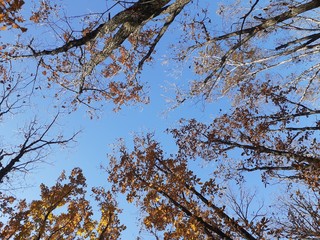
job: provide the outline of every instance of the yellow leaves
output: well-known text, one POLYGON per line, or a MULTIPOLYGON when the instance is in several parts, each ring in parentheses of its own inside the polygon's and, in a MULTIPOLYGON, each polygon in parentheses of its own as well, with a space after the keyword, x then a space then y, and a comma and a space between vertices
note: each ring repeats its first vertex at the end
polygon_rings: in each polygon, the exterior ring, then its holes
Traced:
POLYGON ((191 229, 194 231, 198 230, 197 229, 197 226, 193 223, 191 224, 190 225, 191 229))
POLYGON ((151 228, 152 226, 152 221, 149 221, 151 220, 147 217, 146 219, 145 217, 143 222, 146 227, 147 228, 151 228))
MULTIPOLYGON (((117 208, 117 204, 110 192, 106 192, 103 188, 98 188, 92 189, 101 208, 101 219, 98 221, 92 219, 93 213, 89 201, 85 199, 85 179, 80 168, 74 168, 68 179, 64 171, 58 179, 56 185, 49 187, 43 184, 41 186, 41 199, 30 202, 22 201, 18 205, 14 212, 2 209, 2 213, 6 215, 7 222, 0 226, 1 238, 5 238, 9 236, 16 239, 33 239, 33 236, 40 234, 42 240, 47 238, 58 239, 74 239, 75 234, 83 239, 97 239, 100 234, 104 240, 107 235, 111 239, 118 239, 121 231, 125 229, 125 226, 121 225, 117 215, 121 211, 117 208), (10 227, 10 231, 4 232, 1 229, 10 227), (19 222, 23 220, 23 227, 19 222), (106 236, 101 234, 107 234, 106 236)), ((4 205, 0 203, 0 207, 7 207, 8 204, 4 205)))
POLYGON ((198 177, 191 171, 188 168, 187 162, 183 159, 165 158, 159 143, 153 139, 153 135, 149 134, 146 136, 136 136, 134 139, 134 149, 131 153, 125 146, 122 145, 114 151, 123 153, 119 158, 119 162, 113 161, 112 164, 113 174, 118 177, 110 179, 114 182, 113 188, 120 192, 123 187, 128 192, 127 199, 134 201, 131 195, 134 191, 136 204, 141 207, 147 216, 143 219, 143 223, 147 229, 153 229, 163 232, 167 239, 199 239, 202 233, 199 219, 206 218, 206 221, 211 221, 206 216, 212 214, 212 211, 204 212, 209 208, 203 206, 203 202, 196 196, 195 189, 204 185, 198 177), (132 181, 129 178, 134 175, 136 180, 132 181), (165 230, 170 228, 170 233, 165 230))
POLYGON ((51 222, 54 218, 54 216, 51 212, 48 216, 48 220, 51 222))
POLYGON ((85 234, 85 232, 81 229, 79 229, 76 233, 77 236, 79 236, 83 237, 85 234))

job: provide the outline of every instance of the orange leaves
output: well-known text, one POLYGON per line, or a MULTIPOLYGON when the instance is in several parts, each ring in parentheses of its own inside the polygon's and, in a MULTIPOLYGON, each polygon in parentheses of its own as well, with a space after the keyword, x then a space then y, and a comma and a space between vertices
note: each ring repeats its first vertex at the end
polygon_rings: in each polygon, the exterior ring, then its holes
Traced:
POLYGON ((130 78, 129 74, 132 74, 132 72, 135 66, 134 62, 135 58, 135 53, 126 49, 125 47, 120 46, 117 52, 118 53, 111 54, 110 57, 112 61, 112 62, 105 67, 102 72, 103 76, 107 78, 111 78, 121 73, 125 73, 126 74, 128 79, 130 78))
POLYGON ((106 66, 105 68, 102 73, 103 73, 104 77, 109 78, 114 76, 121 70, 121 66, 119 65, 115 62, 112 63, 106 66))
POLYGON ((1 0, 0 3, 0 21, 2 25, 1 27, 0 25, 0 30, 7 30, 8 28, 12 28, 19 29, 23 32, 27 31, 27 29, 23 27, 22 27, 17 23, 21 23, 25 21, 24 20, 18 13, 21 9, 25 2, 22 0, 1 0))
POLYGON ((41 17, 39 12, 34 12, 30 18, 30 20, 34 22, 35 23, 39 23, 40 21, 40 17, 41 17))
POLYGON ((64 37, 62 38, 66 41, 64 42, 69 42, 71 37, 71 34, 68 32, 64 32, 62 37, 64 37))
MULTIPOLYGON (((205 202, 202 198, 205 198, 207 191, 202 195, 194 190, 201 181, 187 167, 186 160, 178 156, 175 159, 163 157, 163 152, 158 142, 153 140, 152 133, 146 136, 134 138, 134 150, 130 153, 122 144, 115 152, 120 152, 119 161, 114 161, 117 156, 112 157, 109 180, 113 183, 113 190, 117 192, 126 193, 128 201, 137 204, 147 214, 143 221, 145 227, 150 230, 155 229, 164 233, 165 239, 198 239, 207 236, 204 232, 203 228, 211 228, 213 222, 207 218, 202 217, 211 215, 213 211, 207 210, 205 202)), ((215 192, 209 192, 215 194, 220 191, 218 187, 215 192)))
MULTIPOLYGON (((13 0, 12 4, 11 2, 11 7, 13 11, 17 11, 17 10, 21 9, 22 5, 24 5, 25 2, 22 0, 13 0)), ((4 2, 3 0, 2 2, 4 2)))
MULTIPOLYGON (((70 27, 63 26, 47 30, 49 31, 53 30, 58 36, 59 41, 53 41, 51 46, 46 49, 37 49, 34 39, 44 40, 35 36, 30 42, 20 42, 17 46, 10 48, 13 52, 4 53, 3 56, 7 59, 11 58, 20 59, 19 54, 23 58, 36 57, 41 68, 36 68, 36 72, 32 72, 32 76, 48 80, 47 87, 51 88, 54 83, 59 85, 56 94, 57 98, 62 98, 67 91, 73 95, 65 97, 69 100, 75 96, 71 101, 71 106, 74 110, 78 104, 82 103, 91 106, 96 101, 110 100, 116 105, 114 109, 117 110, 123 105, 139 102, 148 102, 148 99, 143 95, 142 86, 137 81, 136 75, 140 73, 137 68, 137 64, 149 48, 154 36, 157 32, 152 27, 145 30, 136 25, 137 31, 129 32, 118 39, 122 32, 117 33, 123 24, 126 24, 127 19, 126 14, 132 10, 124 9, 120 14, 120 21, 109 21, 105 19, 94 18, 91 14, 77 18, 66 18, 66 24, 70 27), (73 22, 79 20, 84 28, 80 32, 72 26, 73 22), (139 43, 131 48, 129 43, 133 38, 139 43), (101 74, 108 80, 106 81, 101 79, 101 74), (110 84, 109 78, 117 85, 110 84), (112 79, 117 77, 120 79, 112 79)), ((61 19, 59 15, 59 7, 54 1, 44 0, 45 1, 34 2, 34 8, 29 19, 35 27, 39 24, 45 28, 51 25, 41 24, 53 22, 50 18, 54 15, 61 19)), ((10 0, 0 2, 0 4, 3 8, 12 5, 12 9, 7 11, 10 14, 22 8, 24 1, 10 0)), ((11 28, 18 28, 25 32, 25 30, 17 24, 25 20, 17 15, 13 22, 6 24, 0 25, 0 29, 5 30, 11 28)), ((160 6, 155 6, 152 2, 145 5, 136 4, 141 12, 144 8, 154 11, 160 6)), ((153 13, 147 11, 143 13, 134 13, 139 17, 145 18, 147 13, 151 18, 146 18, 147 22, 154 18, 153 13)), ((8 19, 8 15, 4 10, 0 13, 0 19, 3 23, 8 19)), ((141 21, 141 26, 145 25, 145 21, 141 21)), ((149 56, 145 61, 150 60, 149 56)))
POLYGON ((6 239, 10 236, 15 238, 30 239, 37 238, 42 239, 50 237, 56 239, 74 239, 79 236, 83 239, 103 239, 107 236, 113 239, 117 239, 120 234, 125 228, 119 221, 117 215, 121 211, 117 208, 117 204, 112 195, 101 188, 96 188, 92 190, 96 200, 99 204, 102 215, 100 221, 93 220, 93 211, 88 200, 86 200, 85 179, 80 168, 74 168, 68 178, 63 171, 56 184, 50 188, 42 184, 41 187, 41 199, 32 201, 28 205, 25 200, 16 203, 17 208, 10 208, 14 200, 12 197, 4 197, 0 198, 0 203, 2 213, 6 215, 7 222, 0 223, 0 235, 1 239, 6 239))
POLYGON ((29 20, 35 23, 39 23, 47 21, 47 20, 49 17, 49 15, 55 13, 58 8, 58 5, 56 4, 51 4, 51 2, 47 0, 44 0, 40 2, 37 10, 32 12, 32 14, 29 20))
POLYGON ((128 38, 128 40, 134 48, 139 49, 139 51, 144 51, 147 46, 148 48, 151 44, 153 38, 157 33, 157 32, 154 28, 151 28, 147 29, 143 29, 139 32, 134 34, 131 34, 128 38))
POLYGON ((124 83, 120 82, 120 83, 111 81, 113 82, 109 82, 108 89, 109 93, 105 95, 106 99, 110 99, 120 108, 123 104, 127 104, 130 101, 141 101, 140 96, 140 91, 142 91, 142 87, 140 86, 136 86, 132 83, 134 82, 124 83))
POLYGON ((22 0, 1 0, 0 3, 0 7, 5 8, 14 12, 19 11, 24 4, 25 2, 22 0))
POLYGON ((125 64, 126 63, 129 56, 128 52, 124 47, 120 47, 119 49, 120 55, 118 59, 118 60, 121 64, 125 64))

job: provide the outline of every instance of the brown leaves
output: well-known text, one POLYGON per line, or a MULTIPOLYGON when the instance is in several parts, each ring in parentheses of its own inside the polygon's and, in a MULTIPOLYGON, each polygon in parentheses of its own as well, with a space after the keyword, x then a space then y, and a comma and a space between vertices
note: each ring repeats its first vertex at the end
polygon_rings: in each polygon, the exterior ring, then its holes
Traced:
MULTIPOLYGON (((243 238, 252 239, 266 237, 270 218, 261 218, 254 222, 229 216, 229 209, 223 202, 224 188, 220 182, 234 180, 238 183, 243 180, 243 173, 261 171, 261 179, 266 184, 274 179, 287 180, 289 185, 297 182, 313 190, 319 187, 319 110, 317 106, 319 83, 319 64, 309 61, 318 59, 318 26, 315 12, 307 16, 306 11, 318 8, 319 2, 314 0, 295 6, 293 1, 282 6, 266 1, 260 17, 254 16, 253 6, 246 6, 244 1, 229 7, 235 15, 229 14, 227 21, 234 21, 230 28, 214 29, 212 14, 193 1, 154 1, 141 0, 121 4, 125 6, 112 16, 104 13, 71 18, 59 15, 59 11, 48 1, 40 1, 37 9, 33 11, 30 20, 35 27, 45 26, 46 37, 26 42, 26 35, 19 35, 17 43, 4 44, 0 47, 3 62, 9 64, 0 66, 1 85, 4 91, 10 92, 14 87, 9 76, 12 66, 18 66, 18 59, 33 59, 24 63, 30 64, 34 83, 40 78, 46 79, 48 89, 55 85, 60 86, 54 96, 62 100, 61 108, 66 108, 70 100, 73 108, 82 103, 91 109, 96 101, 111 101, 116 110, 129 103, 146 102, 144 96, 144 83, 137 78, 143 68, 144 63, 151 60, 159 41, 186 4, 191 3, 192 11, 186 11, 175 29, 182 30, 183 36, 178 39, 168 39, 178 53, 175 58, 179 62, 188 61, 191 71, 199 77, 199 81, 189 81, 189 97, 204 96, 206 100, 215 100, 222 95, 226 100, 220 113, 213 112, 212 122, 202 123, 195 119, 184 121, 180 127, 171 130, 178 149, 177 153, 166 156, 159 142, 155 141, 152 135, 136 137, 132 151, 121 144, 110 161, 109 177, 113 193, 100 188, 94 188, 93 193, 102 214, 99 221, 94 221, 92 208, 86 196, 86 181, 80 169, 74 169, 68 177, 64 172, 53 187, 41 185, 41 198, 32 202, 22 201, 16 203, 17 211, 12 206, 13 198, 3 196, 3 212, 8 215, 9 223, 0 225, 6 237, 12 234, 22 239, 37 238, 106 238, 117 239, 124 228, 119 222, 117 215, 120 211, 112 194, 118 192, 125 194, 128 202, 137 204, 143 212, 143 223, 149 231, 158 230, 167 239, 243 238), (209 165, 208 169, 193 167, 200 160, 209 165), (232 27, 235 31, 218 36, 219 31, 227 31, 232 27), (50 21, 51 14, 57 14, 59 21, 50 21), (252 9, 243 16, 243 9, 252 9), (294 67, 293 71, 288 71, 291 63, 294 67), (55 38, 45 39, 53 34, 55 38)), ((0 0, 0 30, 19 28, 23 32, 27 30, 19 26, 25 20, 18 14, 24 5, 24 1, 12 0, 8 1, 0 0)), ((20 145, 22 155, 27 150, 32 152, 35 143, 26 141, 20 145)), ((19 163, 21 154, 14 158, 9 170, 16 169, 14 164, 19 163)), ((37 133, 31 130, 24 133, 26 140, 37 133)), ((186 99, 183 93, 175 98, 181 103, 186 99)), ((12 154, 2 151, 1 157, 9 159, 12 154)), ((0 172, 3 179, 9 172, 3 167, 0 172)), ((43 138, 34 142, 50 143, 43 138)))
POLYGON ((40 2, 39 1, 39 5, 35 11, 33 11, 31 16, 29 20, 36 24, 46 22, 51 14, 55 13, 58 8, 58 5, 56 4, 51 3, 50 0, 44 0, 40 2))
MULTIPOLYGON (((231 236, 228 230, 240 227, 226 215, 223 210, 214 205, 213 200, 213 196, 218 195, 221 189, 217 185, 208 187, 215 181, 211 179, 205 184, 207 187, 203 188, 201 193, 196 190, 203 184, 200 180, 188 167, 186 159, 180 155, 176 155, 175 158, 165 158, 159 143, 152 139, 152 133, 144 137, 136 137, 134 141, 134 149, 131 153, 122 144, 114 151, 120 153, 116 156, 111 156, 111 162, 109 170, 109 180, 113 184, 112 189, 116 192, 126 193, 128 202, 135 202, 146 215, 143 220, 145 227, 151 231, 154 229, 163 233, 166 239, 202 239, 216 237, 228 238, 231 236)), ((244 233, 235 231, 234 236, 238 234, 242 235, 244 233)))
POLYGON ((73 99, 68 98, 74 109, 79 104, 84 104, 91 108, 95 101, 111 100, 116 105, 115 110, 119 110, 122 105, 139 102, 148 102, 147 98, 143 97, 142 85, 136 77, 140 72, 143 62, 149 61, 151 53, 154 52, 153 39, 157 32, 151 20, 157 16, 166 19, 166 13, 162 13, 162 7, 170 1, 161 1, 161 3, 138 1, 109 19, 104 19, 103 15, 99 18, 93 17, 89 14, 84 16, 73 18, 64 18, 59 16, 58 6, 52 2, 48 0, 36 3, 30 19, 34 24, 45 23, 40 26, 45 28, 49 26, 48 31, 53 31, 57 38, 57 45, 43 50, 38 50, 37 46, 33 46, 33 39, 28 43, 20 43, 13 47, 14 51, 7 54, 5 59, 38 58, 38 66, 33 76, 38 78, 42 76, 50 82, 46 85, 50 88, 54 83, 60 85, 56 95, 60 99, 70 92, 73 99), (57 27, 49 20, 52 15, 64 20, 66 27, 57 27), (83 26, 81 31, 72 28, 74 18, 78 20, 83 26), (151 51, 144 60, 140 61, 148 52, 150 47, 151 51), (107 80, 101 80, 101 73, 107 80), (147 22, 149 26, 144 27, 147 22))
POLYGON ((22 0, 1 0, 0 3, 0 21, 2 25, 0 28, 0 30, 6 30, 9 28, 14 28, 19 29, 23 32, 27 31, 27 28, 22 27, 18 24, 24 22, 24 20, 22 16, 18 15, 18 13, 21 9, 25 2, 22 0))
POLYGON ((8 220, 1 223, 0 228, 1 232, 0 236, 4 239, 11 237, 26 239, 37 238, 42 239, 42 238, 85 239, 117 239, 125 227, 121 225, 117 215, 121 211, 117 208, 117 204, 110 193, 101 188, 96 188, 92 190, 94 196, 100 207, 101 217, 99 221, 95 220, 93 210, 91 204, 86 198, 86 180, 82 173, 81 169, 75 167, 68 178, 63 171, 56 184, 50 188, 42 184, 41 187, 41 199, 28 203, 24 200, 15 203, 17 208, 11 208, 14 199, 11 197, 5 197, 1 198, 2 214, 5 214, 8 220))

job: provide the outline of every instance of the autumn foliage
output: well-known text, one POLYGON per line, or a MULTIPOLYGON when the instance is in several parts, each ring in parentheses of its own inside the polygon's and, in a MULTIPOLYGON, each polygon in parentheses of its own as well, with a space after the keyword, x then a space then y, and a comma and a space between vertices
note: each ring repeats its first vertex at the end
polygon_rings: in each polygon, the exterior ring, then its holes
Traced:
POLYGON ((63 172, 58 179, 55 185, 49 188, 43 184, 40 186, 41 192, 39 200, 34 200, 28 204, 26 200, 17 200, 12 197, 1 195, 1 205, 4 210, 1 217, 9 218, 7 222, 0 225, 1 239, 117 239, 125 228, 119 221, 117 215, 120 211, 117 206, 116 202, 113 198, 110 193, 101 188, 96 188, 92 189, 92 196, 96 201, 99 208, 100 217, 96 220, 91 202, 87 200, 86 189, 86 181, 80 169, 73 169, 69 177, 63 172))
POLYGON ((20 11, 24 4, 24 0, 3 0, 1 1, 0 2, 0 19, 1 25, 0 30, 7 30, 8 28, 12 28, 19 29, 23 32, 27 31, 27 28, 19 26, 20 23, 24 22, 24 18, 20 15, 19 16, 19 11, 20 11))
MULTIPOLYGON (((117 197, 123 196, 139 210, 140 234, 147 233, 156 239, 307 239, 320 238, 320 166, 319 49, 320 45, 319 16, 320 0, 298 1, 230 1, 219 4, 214 1, 156 0, 116 1, 103 12, 66 17, 62 6, 53 1, 34 2, 29 13, 26 9, 27 3, 18 0, 0 1, 0 29, 17 35, 15 40, 3 38, 0 47, 0 122, 5 121, 7 116, 16 116, 30 105, 34 96, 52 99, 56 108, 65 110, 70 114, 84 106, 92 116, 107 103, 117 112, 127 105, 149 102, 146 81, 141 77, 146 65, 164 59, 157 54, 157 49, 165 48, 168 67, 173 73, 181 66, 181 72, 185 72, 183 82, 171 83, 175 88, 170 100, 170 110, 177 110, 185 104, 201 103, 210 117, 206 122, 197 117, 179 120, 178 124, 165 130, 175 145, 169 148, 152 133, 136 134, 131 145, 120 139, 108 156, 105 168, 110 186, 109 191, 96 186, 88 196, 86 181, 80 168, 74 168, 68 177, 64 171, 52 187, 41 184, 39 200, 24 200, 0 190, 0 239, 118 239, 126 228, 120 220, 122 210, 118 208, 117 197), (275 195, 274 186, 278 189, 277 203, 260 204, 256 198, 267 198, 249 190, 256 182, 265 194, 275 195), (53 35, 52 39, 37 37, 34 33, 53 35)), ((15 174, 28 174, 33 166, 45 160, 50 147, 68 145, 78 134, 50 136, 52 129, 57 124, 58 114, 49 123, 41 125, 36 118, 22 129, 20 143, 0 149, 0 184, 11 183, 15 174)))

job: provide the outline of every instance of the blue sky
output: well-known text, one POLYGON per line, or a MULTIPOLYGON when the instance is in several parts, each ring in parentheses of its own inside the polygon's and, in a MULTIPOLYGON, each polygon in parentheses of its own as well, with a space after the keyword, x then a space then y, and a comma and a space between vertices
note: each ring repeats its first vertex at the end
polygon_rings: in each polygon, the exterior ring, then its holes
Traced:
MULTIPOLYGON (((173 83, 181 84, 187 86, 187 81, 192 78, 190 69, 185 70, 182 68, 163 63, 170 53, 168 39, 176 38, 172 27, 160 43, 161 48, 157 48, 157 53, 154 57, 154 62, 145 66, 141 79, 147 84, 148 94, 150 98, 150 105, 139 104, 135 106, 124 107, 121 111, 114 113, 111 104, 106 104, 97 114, 98 118, 90 119, 85 106, 81 106, 75 112, 60 115, 55 131, 62 132, 66 137, 74 132, 82 130, 76 139, 77 143, 71 143, 71 147, 61 148, 54 148, 46 161, 50 163, 37 166, 25 179, 18 180, 15 187, 24 187, 17 192, 17 196, 32 199, 38 198, 40 182, 51 186, 63 170, 69 172, 75 167, 81 167, 87 179, 89 188, 93 186, 108 186, 106 173, 100 169, 100 164, 107 166, 107 155, 118 138, 124 138, 130 147, 134 133, 155 132, 155 136, 164 146, 167 153, 172 153, 175 149, 173 139, 163 131, 178 125, 177 121, 181 118, 191 118, 196 117, 200 120, 209 120, 214 109, 218 111, 219 106, 207 107, 207 112, 203 110, 202 105, 189 102, 172 111, 168 111, 168 104, 166 100, 174 94, 164 89, 171 88, 173 83)), ((47 97, 43 99, 43 93, 39 92, 29 108, 24 112, 1 124, 1 132, 9 139, 13 140, 20 137, 15 130, 36 115, 40 123, 48 123, 58 111, 53 106, 55 101, 47 97)), ((63 1, 64 9, 67 16, 73 16, 91 12, 99 12, 112 5, 114 1, 93 1, 81 0, 75 5, 73 1, 63 1)), ((126 218, 131 218, 125 224, 131 224, 131 228, 126 231, 130 236, 137 227, 131 221, 137 217, 137 209, 128 210, 126 203, 121 202, 119 206, 126 206, 125 213, 126 218)), ((54 35, 49 32, 45 39, 49 44, 52 40, 48 36, 54 35)), ((41 41, 41 36, 36 34, 35 39, 41 41)))
MULTIPOLYGON (((83 168, 89 186, 108 186, 106 173, 100 169, 100 165, 107 165, 107 154, 111 149, 111 145, 119 138, 124 138, 130 147, 134 132, 155 132, 156 137, 162 144, 168 153, 172 153, 175 149, 172 138, 164 132, 167 128, 177 126, 179 118, 196 118, 201 121, 209 122, 219 109, 228 107, 227 100, 223 99, 212 104, 207 104, 204 109, 202 104, 189 101, 172 111, 167 112, 166 96, 173 96, 173 92, 166 92, 164 88, 170 88, 171 84, 175 83, 187 86, 188 80, 192 79, 191 71, 187 68, 177 68, 170 63, 164 65, 163 61, 170 52, 168 48, 169 41, 176 37, 172 28, 161 42, 154 57, 155 61, 150 65, 145 66, 141 79, 146 82, 149 87, 150 104, 145 105, 139 104, 135 106, 125 107, 117 113, 112 112, 112 106, 107 104, 97 113, 99 117, 91 120, 86 112, 87 108, 83 106, 70 114, 61 115, 56 131, 67 135, 78 130, 82 131, 70 148, 60 149, 55 147, 47 160, 53 164, 43 164, 26 177, 25 183, 28 187, 22 189, 18 192, 20 197, 26 197, 30 199, 38 198, 40 183, 52 185, 63 169, 68 172, 75 167, 83 168), (175 74, 171 71, 176 68, 175 74)), ((1 132, 9 136, 16 135, 15 130, 22 122, 36 114, 42 122, 49 122, 58 110, 52 107, 50 99, 44 99, 39 95, 28 111, 21 113, 17 119, 14 115, 12 121, 5 121, 0 126, 1 132)), ((64 9, 67 15, 80 15, 89 11, 96 12, 111 6, 115 1, 95 1, 79 0, 75 7, 74 0, 63 1, 64 9)), ((124 218, 128 229, 123 237, 130 236, 137 231, 134 221, 138 217, 136 209, 132 208, 128 209, 126 202, 120 202, 120 207, 126 207, 124 218)), ((260 186, 259 181, 255 175, 252 179, 260 186)))

